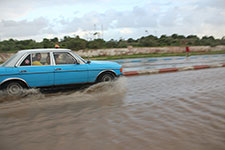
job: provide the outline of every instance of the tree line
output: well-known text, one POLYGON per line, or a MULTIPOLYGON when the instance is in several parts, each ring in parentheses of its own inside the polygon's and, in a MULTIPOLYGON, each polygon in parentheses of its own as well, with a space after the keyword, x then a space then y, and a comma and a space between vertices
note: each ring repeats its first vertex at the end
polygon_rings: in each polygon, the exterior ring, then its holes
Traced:
POLYGON ((162 35, 159 37, 152 35, 144 36, 140 38, 136 39, 128 38, 130 39, 124 40, 126 39, 114 40, 112 39, 108 41, 106 41, 102 39, 95 39, 90 41, 83 39, 78 36, 74 37, 66 36, 62 39, 58 39, 57 37, 50 39, 44 38, 41 42, 37 42, 31 39, 27 40, 18 40, 12 39, 1 41, 0 42, 0 52, 5 52, 16 51, 24 49, 45 48, 53 48, 57 44, 62 48, 66 48, 74 50, 87 49, 92 49, 115 48, 125 48, 129 46, 138 47, 151 47, 174 46, 210 46, 225 45, 225 35, 224 37, 220 39, 216 39, 212 36, 204 36, 201 38, 195 35, 191 35, 185 36, 183 35, 173 34, 169 36, 166 35, 162 35))

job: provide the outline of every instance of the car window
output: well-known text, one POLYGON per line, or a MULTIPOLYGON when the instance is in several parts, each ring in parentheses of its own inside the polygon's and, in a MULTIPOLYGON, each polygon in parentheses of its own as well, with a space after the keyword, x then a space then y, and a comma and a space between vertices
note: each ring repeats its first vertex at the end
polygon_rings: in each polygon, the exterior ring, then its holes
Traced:
POLYGON ((54 55, 54 57, 56 65, 73 64, 77 64, 77 60, 70 54, 66 52, 55 52, 54 55))
POLYGON ((23 61, 20 66, 31 66, 31 58, 29 54, 23 61))
POLYGON ((32 66, 46 65, 50 65, 51 64, 50 61, 50 54, 48 53, 33 53, 32 56, 32 66))
POLYGON ((19 53, 14 54, 13 56, 1 65, 4 67, 6 66, 13 60, 15 59, 13 58, 16 58, 18 54, 19 53))

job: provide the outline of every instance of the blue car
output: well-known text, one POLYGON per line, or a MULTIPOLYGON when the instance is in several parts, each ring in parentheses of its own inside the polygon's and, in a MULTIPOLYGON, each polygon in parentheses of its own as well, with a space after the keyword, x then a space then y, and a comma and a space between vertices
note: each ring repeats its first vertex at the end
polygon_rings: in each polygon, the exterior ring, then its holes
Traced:
POLYGON ((106 61, 87 61, 83 59, 79 56, 75 54, 72 50, 66 49, 32 49, 30 50, 23 50, 19 51, 7 61, 0 66, 0 88, 6 91, 7 95, 20 95, 23 93, 23 89, 26 88, 52 87, 57 86, 79 84, 91 83, 100 82, 111 81, 122 74, 123 69, 122 66, 114 62, 106 61))

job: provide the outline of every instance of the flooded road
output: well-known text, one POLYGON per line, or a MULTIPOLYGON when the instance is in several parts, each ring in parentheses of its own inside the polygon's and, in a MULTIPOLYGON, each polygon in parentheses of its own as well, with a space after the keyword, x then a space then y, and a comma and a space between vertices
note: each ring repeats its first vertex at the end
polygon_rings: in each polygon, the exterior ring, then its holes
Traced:
POLYGON ((225 150, 225 69, 221 68, 202 70, 150 75, 148 76, 139 76, 120 79, 114 83, 104 83, 92 86, 82 91, 77 91, 65 93, 46 94, 46 95, 35 92, 29 96, 22 99, 11 101, 7 100, 4 102, 0 103, 0 150, 74 150, 116 150, 120 149, 127 150, 186 150, 225 150))
POLYGON ((141 58, 133 59, 117 60, 115 61, 123 65, 124 69, 124 71, 132 71, 143 70, 156 69, 169 68, 186 67, 196 65, 213 65, 221 63, 225 63, 225 54, 222 54, 218 55, 201 55, 186 57, 171 57, 153 58, 141 58))

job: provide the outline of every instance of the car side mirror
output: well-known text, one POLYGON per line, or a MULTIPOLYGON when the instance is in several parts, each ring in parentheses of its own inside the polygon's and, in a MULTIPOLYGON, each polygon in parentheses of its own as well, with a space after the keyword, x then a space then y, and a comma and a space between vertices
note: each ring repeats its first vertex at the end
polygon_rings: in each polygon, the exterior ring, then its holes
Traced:
POLYGON ((80 62, 76 60, 75 59, 74 64, 79 65, 80 63, 80 62))
POLYGON ((92 62, 89 60, 87 60, 87 64, 90 64, 92 62))

